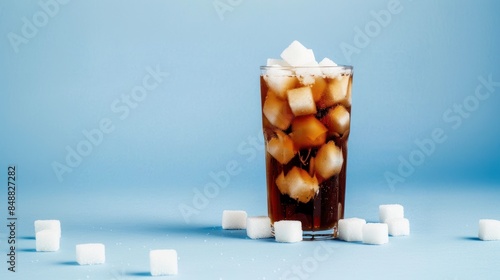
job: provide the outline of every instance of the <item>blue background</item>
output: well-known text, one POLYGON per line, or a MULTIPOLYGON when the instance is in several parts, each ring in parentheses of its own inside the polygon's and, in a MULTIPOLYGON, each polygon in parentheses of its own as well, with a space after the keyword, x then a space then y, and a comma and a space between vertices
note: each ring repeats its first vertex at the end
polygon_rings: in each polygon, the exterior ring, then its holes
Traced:
MULTIPOLYGON (((495 86, 484 101, 473 97, 481 77, 500 82, 500 38, 498 34, 500 4, 496 1, 399 1, 399 10, 382 25, 375 19, 392 1, 173 1, 66 1, 37 29, 36 34, 18 45, 11 43, 12 33, 21 37, 25 20, 33 23, 44 9, 37 1, 0 1, 0 152, 0 182, 6 182, 6 168, 11 163, 18 167, 18 200, 20 263, 18 278, 38 270, 39 276, 68 275, 68 279, 90 278, 101 279, 125 279, 145 276, 148 270, 147 250, 163 246, 179 248, 180 263, 213 268, 209 272, 180 268, 179 278, 196 278, 196 271, 211 279, 234 279, 236 271, 250 273, 251 259, 274 257, 261 250, 282 250, 274 243, 239 243, 245 234, 221 232, 218 228, 222 209, 243 209, 254 215, 266 214, 264 166, 264 153, 261 145, 259 67, 270 57, 276 57, 295 39, 314 50, 318 61, 326 56, 339 63, 354 65, 353 106, 349 152, 347 216, 359 216, 375 220, 378 203, 403 202, 417 223, 410 239, 397 239, 391 249, 424 257, 418 238, 419 232, 432 242, 428 234, 451 234, 461 228, 464 232, 440 254, 444 258, 480 248, 459 245, 477 235, 477 219, 485 217, 500 219, 500 211, 494 202, 500 198, 500 162, 499 127, 500 86, 495 86), (104 239, 114 245, 118 258, 103 268, 72 267, 74 245, 84 236, 104 239), (60 261, 50 261, 29 250, 34 247, 32 221, 45 218, 62 219, 64 242, 61 251, 48 256, 60 261), (86 139, 82 131, 97 130, 102 119, 109 119, 114 127, 75 168, 58 179, 53 167, 54 161, 66 165, 67 147, 74 149, 86 139), (112 109, 112 105, 141 85, 150 68, 169 73, 126 117, 112 109), (416 143, 430 138, 436 129, 442 131, 446 140, 424 154, 416 143), (208 185, 218 182, 219 186, 206 201, 196 202, 197 193, 206 192, 208 185), (221 254, 233 246, 256 252, 252 258, 235 252, 221 254), (206 250, 214 253, 200 252, 189 238, 214 245, 206 250), (186 205, 197 212, 185 219, 179 209, 186 205), (223 176, 228 164, 236 164, 238 173, 223 176), (455 111, 457 105, 474 107, 462 116, 455 111), (449 222, 446 226, 424 219, 437 216, 449 222), (405 173, 398 170, 404 161, 410 161, 411 170, 405 173), (356 50, 351 55, 344 53, 347 44, 356 50), (391 183, 386 178, 389 172, 399 180, 391 183), (358 29, 367 36, 361 45, 358 29), (127 265, 139 259, 143 261, 131 268, 127 265), (226 265, 228 274, 217 274, 226 265), (168 234, 175 240, 160 241, 168 234)), ((418 276, 434 276, 439 279, 469 279, 466 274, 479 266, 454 262, 455 272, 445 273, 436 266, 422 261, 425 272, 413 271, 418 276)), ((356 254, 377 255, 374 250, 388 250, 386 261, 391 260, 392 250, 338 243, 341 252, 335 258, 356 259, 356 254)), ((262 275, 248 274, 250 278, 279 279, 281 266, 267 260, 259 264, 264 268, 262 275)), ((307 243, 294 248, 295 263, 318 245, 307 243)), ((498 265, 482 261, 486 278, 499 275, 498 265)), ((367 275, 379 265, 367 261, 359 276, 367 275)), ((332 274, 327 265, 321 265, 314 276, 332 274)), ((404 275, 403 266, 387 272, 394 277, 404 275)), ((6 190, 0 193, 2 209, 7 207, 6 190)), ((2 210, 0 216, 4 221, 8 211, 2 210)), ((10 276, 2 266, 0 274, 10 276)))

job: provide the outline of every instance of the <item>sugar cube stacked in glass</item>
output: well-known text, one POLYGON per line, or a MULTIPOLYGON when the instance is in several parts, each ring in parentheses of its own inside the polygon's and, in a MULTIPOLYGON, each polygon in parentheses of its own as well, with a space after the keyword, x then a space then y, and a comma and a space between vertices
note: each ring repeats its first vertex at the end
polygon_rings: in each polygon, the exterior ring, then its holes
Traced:
POLYGON ((266 145, 266 163, 269 216, 272 222, 283 220, 300 220, 304 231, 319 231, 335 229, 344 212, 347 151, 347 143, 350 127, 352 66, 339 66, 327 57, 318 63, 313 52, 295 40, 281 55, 281 59, 268 59, 267 66, 261 67, 261 88, 263 128, 266 145))

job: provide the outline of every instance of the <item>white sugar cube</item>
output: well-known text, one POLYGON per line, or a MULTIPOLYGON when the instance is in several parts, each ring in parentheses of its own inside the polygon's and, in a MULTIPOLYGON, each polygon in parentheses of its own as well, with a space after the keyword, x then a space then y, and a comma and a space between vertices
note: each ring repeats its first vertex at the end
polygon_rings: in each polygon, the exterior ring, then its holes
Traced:
POLYGON ((222 228, 225 229, 246 229, 246 226, 247 214, 245 211, 237 210, 225 210, 223 211, 222 220, 222 228))
POLYGON ((390 219, 397 218, 404 218, 404 209, 402 205, 398 204, 388 204, 384 205, 380 205, 379 208, 379 213, 380 223, 384 223, 390 219))
POLYGON ((299 42, 295 40, 281 53, 281 58, 291 66, 306 66, 310 65, 315 62, 316 62, 314 54, 312 50, 308 49, 299 42))
POLYGON ((85 244, 80 244, 76 245, 76 260, 79 265, 88 265, 101 264, 105 263, 105 245, 98 243, 89 243, 85 244))
POLYGON ((322 59, 319 63, 320 66, 331 67, 339 66, 335 63, 335 62, 330 59, 325 57, 325 58, 322 59))
POLYGON ((339 136, 342 135, 349 130, 350 126, 350 114, 346 108, 341 105, 335 107, 328 110, 328 112, 321 120, 327 127, 330 135, 335 135, 339 136))
POLYGON ((362 233, 362 242, 366 244, 380 245, 388 243, 389 239, 388 238, 388 225, 384 223, 368 223, 364 225, 363 224, 362 233))
POLYGON ((288 90, 287 94, 289 105, 294 115, 294 116, 298 116, 314 114, 317 112, 315 103, 313 98, 313 94, 310 86, 306 86, 302 87, 288 90))
POLYGON ((60 236, 61 238, 61 228, 60 221, 58 220, 37 220, 34 222, 35 234, 43 230, 52 230, 57 232, 59 238, 60 236))
POLYGON ((271 222, 269 217, 265 216, 257 216, 255 217, 248 217, 247 220, 246 228, 247 236, 252 239, 268 238, 272 237, 271 222))
POLYGON ((41 230, 36 233, 36 251, 41 252, 51 252, 58 251, 60 247, 60 234, 59 232, 55 230, 45 229, 46 230, 41 230))
POLYGON ((319 62, 319 66, 322 66, 321 70, 324 75, 330 78, 334 78, 340 75, 342 71, 342 68, 340 67, 336 67, 338 66, 335 62, 328 58, 325 58, 319 62))
POLYGON ((291 243, 300 242, 303 238, 302 225, 300 221, 286 220, 281 220, 283 221, 278 221, 274 223, 275 240, 278 242, 291 243))
POLYGON ((293 142, 289 136, 278 129, 276 132, 276 136, 271 138, 268 142, 266 146, 267 152, 275 158, 279 162, 284 165, 288 163, 295 155, 297 152, 293 142))
POLYGON ((350 218, 346 219, 340 219, 338 222, 338 239, 350 242, 361 241, 363 240, 362 230, 364 225, 366 224, 366 220, 358 218, 350 218))
POLYGON ((178 274, 178 263, 177 254, 176 250, 168 249, 162 250, 151 250, 149 255, 150 259, 150 272, 152 276, 173 275, 178 274))
POLYGON ((290 125, 293 119, 293 113, 290 108, 287 101, 279 98, 271 93, 268 94, 263 105, 263 113, 267 120, 273 125, 282 130, 286 130, 290 125))
POLYGON ((276 96, 282 99, 286 99, 286 91, 295 87, 297 83, 297 78, 293 75, 292 71, 283 69, 279 67, 274 68, 268 68, 264 76, 263 77, 269 89, 276 94, 276 96))
POLYGON ((486 219, 480 219, 479 222, 479 231, 478 236, 480 240, 487 241, 491 241, 500 240, 500 220, 486 219))
POLYGON ((315 171, 321 176, 326 179, 327 179, 335 175, 339 174, 342 168, 344 161, 342 150, 341 148, 336 146, 334 141, 329 141, 329 142, 321 146, 317 153, 315 161, 315 171))
POLYGON ((331 80, 328 84, 324 93, 322 97, 318 102, 318 108, 326 108, 332 106, 336 104, 343 104, 347 106, 351 104, 349 92, 351 80, 349 75, 341 75, 331 80))
POLYGON ((323 76, 323 74, 321 68, 319 68, 319 64, 315 61, 307 63, 306 63, 296 67, 295 70, 296 75, 300 77, 299 78, 304 85, 310 85, 314 83, 314 78, 318 76, 323 76))
POLYGON ((389 235, 394 236, 406 236, 410 235, 410 224, 408 219, 404 218, 395 218, 385 221, 387 222, 388 226, 389 235))
POLYGON ((303 203, 307 203, 312 199, 319 189, 318 179, 315 176, 311 177, 308 172, 301 168, 294 166, 287 174, 284 178, 280 176, 279 180, 276 181, 278 187, 282 193, 287 194, 292 198, 297 200, 303 203))
POLYGON ((288 63, 281 59, 277 59, 269 58, 268 57, 266 66, 275 66, 290 67, 290 65, 288 63))

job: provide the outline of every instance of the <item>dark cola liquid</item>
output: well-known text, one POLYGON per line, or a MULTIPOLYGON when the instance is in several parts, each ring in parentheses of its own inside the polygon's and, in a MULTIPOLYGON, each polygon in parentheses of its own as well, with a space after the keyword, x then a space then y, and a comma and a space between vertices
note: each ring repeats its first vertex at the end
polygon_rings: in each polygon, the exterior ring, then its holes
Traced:
MULTIPOLYGON (((349 132, 341 136, 328 135, 326 141, 333 140, 337 147, 341 148, 344 160, 342 168, 339 174, 333 176, 319 184, 319 191, 311 200, 306 203, 299 202, 299 201, 281 193, 276 184, 276 179, 283 171, 285 174, 294 166, 299 167, 305 170, 310 170, 310 158, 315 157, 319 147, 315 148, 301 149, 294 157, 291 161, 284 165, 279 162, 266 152, 266 176, 268 200, 268 214, 272 222, 283 220, 298 220, 302 222, 302 227, 304 231, 319 231, 335 229, 337 226, 338 220, 343 218, 344 214, 344 206, 346 186, 347 143, 349 132)), ((275 127, 268 122, 263 114, 263 130, 266 143, 275 135, 275 127)), ((261 75, 261 82, 262 106, 269 88, 261 75)), ((318 120, 324 115, 329 108, 325 108, 317 112, 315 116, 318 120)), ((350 104, 346 108, 350 115, 351 109, 350 104)), ((288 128, 284 133, 290 133, 291 128, 288 128)), ((349 91, 352 81, 352 76, 349 82, 349 91)))

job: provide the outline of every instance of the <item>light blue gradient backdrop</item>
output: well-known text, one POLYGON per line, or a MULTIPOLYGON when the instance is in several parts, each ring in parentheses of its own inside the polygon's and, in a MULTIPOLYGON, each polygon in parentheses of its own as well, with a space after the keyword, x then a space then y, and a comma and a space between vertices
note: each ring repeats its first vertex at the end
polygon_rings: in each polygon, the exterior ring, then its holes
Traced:
MULTIPOLYGON (((371 13, 387 9, 388 0, 366 1, 233 1, 236 5, 219 17, 212 1, 74 1, 60 6, 57 14, 16 52, 9 41, 8 33, 21 34, 24 16, 30 20, 41 8, 36 1, 0 1, 0 166, 4 171, 10 163, 19 168, 20 202, 28 220, 21 229, 25 236, 31 234, 31 220, 38 216, 55 217, 64 210, 68 216, 84 214, 87 207, 95 207, 91 214, 97 216, 108 207, 107 202, 114 201, 115 212, 109 214, 118 219, 126 208, 148 210, 148 201, 158 208, 158 197, 169 196, 161 207, 162 219, 179 218, 178 203, 191 204, 195 189, 201 190, 214 179, 209 174, 224 171, 229 162, 236 162, 242 172, 230 178, 229 186, 193 220, 205 223, 218 222, 221 209, 255 207, 255 214, 265 213, 264 151, 252 143, 261 135, 259 68, 270 57, 276 57, 295 39, 314 50, 318 59, 328 56, 340 64, 354 65, 352 128, 349 144, 348 195, 350 216, 364 213, 363 197, 356 197, 368 190, 397 199, 421 190, 411 188, 426 185, 440 190, 440 194, 455 190, 456 185, 474 186, 484 183, 498 189, 500 180, 500 86, 455 129, 443 117, 444 112, 474 95, 480 76, 500 81, 500 37, 498 32, 500 1, 460 1, 400 0, 401 10, 362 47, 348 59, 341 50, 341 44, 355 45, 356 28, 364 29, 375 20, 371 13), (72 172, 63 175, 63 182, 59 181, 52 168, 53 161, 64 163, 67 145, 73 148, 84 139, 82 131, 96 129, 103 118, 111 119, 115 128, 72 172), (413 172, 391 188, 384 178, 386 171, 399 175, 400 156, 407 159, 417 148, 415 141, 430 137, 435 128, 442 128, 447 137, 413 172), (122 121, 110 106, 142 83, 148 68, 158 67, 170 75, 122 121), (239 196, 240 190, 250 196, 239 196)), ((498 211, 490 206, 489 214, 498 218, 498 211)), ((6 172, 0 172, 0 182, 6 182, 6 172)), ((380 204, 384 199, 371 201, 380 204)))
MULTIPOLYGON (((500 24, 496 12, 500 6, 494 1, 465 1, 458 4, 452 1, 401 1, 401 13, 393 15, 389 23, 348 61, 339 47, 342 42, 354 45, 355 27, 362 29, 374 19, 370 12, 386 9, 388 1, 355 1, 349 3, 290 1, 243 1, 220 18, 210 1, 191 3, 180 1, 70 1, 26 44, 21 44, 16 55, 6 35, 11 31, 21 35, 22 17, 31 18, 40 8, 34 1, 2 2, 0 34, 4 35, 0 43, 2 92, 0 96, 2 137, 1 154, 3 164, 16 163, 22 170, 23 180, 31 185, 60 188, 71 185, 87 188, 115 185, 134 188, 138 185, 196 185, 208 180, 207 173, 223 168, 228 160, 245 158, 235 149, 250 136, 256 136, 260 123, 259 106, 258 67, 269 57, 276 57, 295 38, 314 50, 319 59, 327 55, 339 63, 355 65, 354 100, 349 160, 349 181, 384 182, 384 171, 398 172, 399 156, 407 157, 416 147, 413 140, 429 137, 433 128, 442 127, 449 137, 407 180, 498 180, 500 176, 499 113, 499 88, 455 131, 441 117, 445 111, 474 93, 479 77, 491 75, 495 81, 500 81, 500 40, 496 29, 500 24), (83 139, 82 130, 97 128, 100 118, 112 118, 116 128, 72 173, 65 173, 61 184, 50 166, 53 161, 64 162, 67 145, 74 147, 83 139), (146 67, 158 65, 171 75, 122 121, 110 109, 111 102, 141 83, 146 67)), ((263 154, 259 154, 235 180, 263 189, 263 154)))

